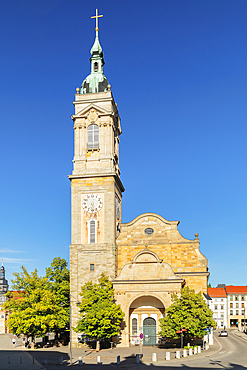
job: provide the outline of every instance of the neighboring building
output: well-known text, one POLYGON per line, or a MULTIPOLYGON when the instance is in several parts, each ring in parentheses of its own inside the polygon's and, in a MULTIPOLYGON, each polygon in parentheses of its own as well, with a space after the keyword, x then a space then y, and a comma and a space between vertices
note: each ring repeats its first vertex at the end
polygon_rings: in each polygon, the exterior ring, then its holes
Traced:
POLYGON ((8 282, 5 278, 5 270, 2 261, 2 265, 0 271, 0 334, 5 333, 7 332, 6 319, 7 321, 6 313, 3 309, 3 307, 2 307, 6 300, 6 298, 5 294, 7 293, 8 289, 8 282))
POLYGON ((224 328, 228 327, 227 317, 228 309, 227 298, 227 294, 225 288, 221 288, 217 287, 218 288, 208 288, 208 296, 212 299, 208 301, 209 308, 213 311, 213 319, 214 319, 216 323, 218 328, 224 328))
MULTIPOLYGON (((105 273, 113 282, 117 301, 121 306, 125 314, 125 327, 121 336, 121 346, 128 346, 137 342, 141 331, 144 335, 144 344, 155 344, 159 330, 159 320, 170 305, 172 293, 179 293, 185 284, 199 292, 207 292, 208 269, 206 257, 200 253, 198 233, 193 240, 183 238, 177 228, 180 221, 169 221, 154 213, 141 214, 129 223, 122 223, 122 195, 125 190, 120 178, 119 157, 119 138, 122 132, 117 104, 114 100, 111 88, 103 72, 104 61, 102 48, 99 42, 97 25, 96 36, 91 52, 91 73, 76 90, 74 105, 75 113, 72 117, 74 124, 74 148, 73 171, 69 178, 71 182, 71 235, 70 258, 72 322, 74 328, 79 320, 77 302, 80 298, 81 286, 87 281, 97 282, 101 274, 105 273)), ((73 332, 72 345, 77 347, 77 334, 73 332)))
POLYGON ((228 327, 237 327, 244 330, 244 329, 247 325, 247 286, 225 286, 225 288, 228 298, 228 327))

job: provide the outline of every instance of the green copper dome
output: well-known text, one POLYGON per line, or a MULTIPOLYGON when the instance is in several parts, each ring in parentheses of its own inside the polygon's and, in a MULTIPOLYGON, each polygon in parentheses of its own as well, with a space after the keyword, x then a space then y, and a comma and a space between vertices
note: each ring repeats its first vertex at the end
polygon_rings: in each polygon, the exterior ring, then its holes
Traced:
POLYGON ((96 35, 94 43, 91 49, 91 55, 92 55, 90 59, 91 65, 91 74, 86 77, 81 86, 81 94, 94 93, 103 92, 107 91, 108 83, 103 71, 104 61, 103 56, 104 56, 102 48, 99 42, 98 32, 96 29, 96 35))

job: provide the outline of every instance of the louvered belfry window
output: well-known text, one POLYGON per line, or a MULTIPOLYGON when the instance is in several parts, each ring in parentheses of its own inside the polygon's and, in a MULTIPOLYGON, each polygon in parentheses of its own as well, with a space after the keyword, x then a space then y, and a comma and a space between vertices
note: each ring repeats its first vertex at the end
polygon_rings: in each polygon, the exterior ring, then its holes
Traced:
POLYGON ((91 220, 89 223, 90 230, 89 239, 90 239, 89 242, 91 243, 95 243, 96 241, 96 222, 95 220, 91 220))
POLYGON ((99 129, 98 125, 94 124, 92 124, 88 126, 87 131, 87 148, 90 149, 98 149, 99 147, 99 129))

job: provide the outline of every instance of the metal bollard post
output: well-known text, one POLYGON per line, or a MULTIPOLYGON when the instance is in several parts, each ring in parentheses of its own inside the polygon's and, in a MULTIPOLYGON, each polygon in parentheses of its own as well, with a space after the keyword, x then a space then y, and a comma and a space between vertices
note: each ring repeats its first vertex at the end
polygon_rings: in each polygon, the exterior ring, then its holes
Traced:
POLYGON ((101 364, 101 357, 99 356, 97 356, 97 364, 101 364))
POLYGON ((44 357, 43 362, 44 365, 47 365, 48 364, 48 360, 47 357, 44 357))
POLYGON ((63 365, 63 356, 60 356, 59 359, 59 365, 63 365))
POLYGON ((201 346, 198 346, 198 353, 201 353, 201 346))
POLYGON ((166 352, 166 360, 170 360, 170 352, 166 352))
POLYGON ((193 354, 192 348, 189 348, 189 356, 192 356, 193 354))
POLYGON ((120 362, 120 356, 121 355, 117 356, 117 363, 119 366, 120 362))
POLYGON ((187 349, 183 349, 183 357, 187 357, 187 349))
POLYGON ((197 354, 198 352, 198 350, 196 346, 194 349, 194 354, 197 354))
POLYGON ((140 355, 138 354, 136 354, 136 363, 140 363, 140 355))
POLYGON ((179 359, 180 359, 180 351, 178 349, 176 352, 176 358, 179 359))
POLYGON ((156 353, 152 353, 152 362, 157 362, 157 358, 156 353))
POLYGON ((82 357, 79 357, 79 362, 78 360, 79 364, 79 365, 83 365, 83 362, 82 357))

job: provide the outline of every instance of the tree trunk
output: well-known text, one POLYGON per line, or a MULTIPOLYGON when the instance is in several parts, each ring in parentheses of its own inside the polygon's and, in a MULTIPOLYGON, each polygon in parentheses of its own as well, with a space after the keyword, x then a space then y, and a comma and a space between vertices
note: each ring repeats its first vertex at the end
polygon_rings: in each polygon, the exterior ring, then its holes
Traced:
POLYGON ((96 347, 96 351, 100 351, 100 340, 97 340, 96 347))

